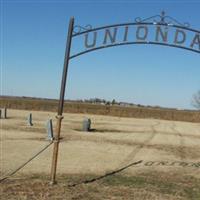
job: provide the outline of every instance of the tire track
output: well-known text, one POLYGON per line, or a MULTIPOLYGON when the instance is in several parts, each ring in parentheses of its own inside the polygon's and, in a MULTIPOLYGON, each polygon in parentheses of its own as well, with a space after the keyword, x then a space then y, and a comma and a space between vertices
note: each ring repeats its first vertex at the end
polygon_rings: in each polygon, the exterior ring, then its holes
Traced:
POLYGON ((172 131, 178 135, 179 137, 180 143, 177 151, 178 155, 182 161, 183 160, 186 158, 185 155, 186 150, 185 151, 185 147, 186 149, 185 144, 183 136, 180 131, 177 130, 177 126, 174 122, 171 127, 172 131))
POLYGON ((153 138, 157 135, 157 132, 155 127, 160 125, 160 122, 155 123, 157 124, 151 125, 152 132, 150 136, 145 140, 144 141, 142 144, 139 144, 135 146, 133 151, 120 163, 120 166, 126 165, 126 164, 131 162, 135 157, 144 147, 145 146, 151 142, 153 138))

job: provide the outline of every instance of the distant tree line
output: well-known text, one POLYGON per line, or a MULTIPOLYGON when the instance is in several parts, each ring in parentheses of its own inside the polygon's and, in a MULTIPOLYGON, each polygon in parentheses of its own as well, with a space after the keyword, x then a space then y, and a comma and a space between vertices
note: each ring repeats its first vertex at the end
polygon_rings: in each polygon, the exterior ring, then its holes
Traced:
POLYGON ((107 105, 111 105, 120 104, 114 99, 111 101, 99 98, 91 98, 89 99, 85 99, 84 102, 89 103, 102 104, 107 105))
POLYGON ((81 100, 83 99, 79 100, 76 100, 76 102, 87 103, 97 104, 108 105, 112 105, 127 106, 134 106, 141 107, 145 107, 145 106, 138 104, 131 103, 125 102, 119 102, 114 99, 110 101, 105 99, 99 98, 89 98, 91 99, 87 99, 81 100))

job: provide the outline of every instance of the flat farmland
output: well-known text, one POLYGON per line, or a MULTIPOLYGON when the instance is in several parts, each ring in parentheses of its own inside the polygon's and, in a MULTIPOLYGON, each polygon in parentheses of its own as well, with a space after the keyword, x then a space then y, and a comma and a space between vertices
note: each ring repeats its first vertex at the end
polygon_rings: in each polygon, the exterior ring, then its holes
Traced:
MULTIPOLYGON (((52 152, 53 144, 14 175, 1 183, 1 199, 105 199, 168 200, 191 199, 200 200, 200 123, 161 120, 159 119, 141 119, 88 114, 79 114, 65 113, 62 123, 60 148, 59 151, 57 175, 58 184, 54 185, 49 185, 50 178, 49 177, 51 165, 52 152), (85 117, 90 118, 92 122, 91 132, 82 132, 82 122, 85 117)), ((46 123, 49 118, 53 119, 53 128, 56 123, 55 112, 51 112, 20 110, 8 109, 8 119, 1 119, 1 178, 12 172, 47 145, 49 144, 46 131, 46 123), (27 126, 27 117, 31 111, 33 118, 33 126, 27 126)))

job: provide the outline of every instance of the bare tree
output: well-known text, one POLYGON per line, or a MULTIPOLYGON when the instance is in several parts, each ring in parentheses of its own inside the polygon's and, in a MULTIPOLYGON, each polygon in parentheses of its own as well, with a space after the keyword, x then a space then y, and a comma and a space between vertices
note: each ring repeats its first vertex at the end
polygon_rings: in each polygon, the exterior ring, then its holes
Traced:
POLYGON ((193 95, 192 104, 193 106, 199 110, 200 110, 200 90, 195 94, 193 95))

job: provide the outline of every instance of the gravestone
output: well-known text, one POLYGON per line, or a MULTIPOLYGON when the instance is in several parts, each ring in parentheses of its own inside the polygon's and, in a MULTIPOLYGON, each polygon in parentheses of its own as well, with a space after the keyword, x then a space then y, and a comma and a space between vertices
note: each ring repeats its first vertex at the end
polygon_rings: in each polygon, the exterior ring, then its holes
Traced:
POLYGON ((31 112, 28 116, 28 117, 27 121, 29 126, 33 126, 32 119, 32 114, 31 112))
POLYGON ((88 132, 90 131, 91 127, 91 120, 89 118, 85 118, 83 121, 82 126, 82 130, 88 132))
POLYGON ((47 134, 47 139, 49 140, 53 140, 53 130, 52 119, 49 119, 46 124, 47 134))
POLYGON ((7 108, 3 108, 1 111, 1 114, 2 118, 6 119, 7 117, 7 108))

